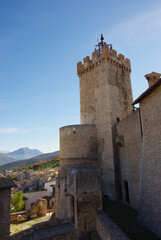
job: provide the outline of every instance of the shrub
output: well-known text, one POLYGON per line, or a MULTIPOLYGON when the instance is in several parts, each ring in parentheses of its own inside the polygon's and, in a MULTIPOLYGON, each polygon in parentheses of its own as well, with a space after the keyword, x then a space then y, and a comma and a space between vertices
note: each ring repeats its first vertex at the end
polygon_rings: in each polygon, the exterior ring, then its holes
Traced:
POLYGON ((23 192, 22 194, 22 192, 15 192, 14 195, 11 196, 11 210, 12 214, 14 212, 19 212, 24 210, 23 192))

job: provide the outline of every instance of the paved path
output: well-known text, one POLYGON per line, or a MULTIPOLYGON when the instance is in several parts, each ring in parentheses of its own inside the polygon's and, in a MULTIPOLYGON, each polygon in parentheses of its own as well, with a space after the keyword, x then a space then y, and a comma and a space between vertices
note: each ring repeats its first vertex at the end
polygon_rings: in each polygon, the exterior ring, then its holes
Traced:
POLYGON ((47 215, 43 217, 35 218, 37 219, 27 221, 17 224, 12 224, 10 225, 10 229, 11 235, 20 231, 22 231, 29 228, 38 223, 44 222, 49 220, 52 213, 49 214, 48 212, 47 215))

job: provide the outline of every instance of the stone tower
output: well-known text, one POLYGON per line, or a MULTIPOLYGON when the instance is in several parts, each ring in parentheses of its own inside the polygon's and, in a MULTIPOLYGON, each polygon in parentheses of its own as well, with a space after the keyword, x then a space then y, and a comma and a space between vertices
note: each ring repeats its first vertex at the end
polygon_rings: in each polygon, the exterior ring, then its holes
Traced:
POLYGON ((58 176, 56 186, 55 212, 57 218, 67 218, 69 221, 74 223, 76 227, 78 239, 86 239, 85 236, 92 232, 96 230, 96 224, 95 215, 97 211, 102 209, 101 175, 101 173, 98 165, 97 150, 97 141, 96 126, 93 124, 82 124, 80 125, 74 125, 62 127, 60 130, 60 160, 58 176))
POLYGON ((81 116, 81 124, 62 127, 60 130, 60 159, 59 170, 56 187, 56 196, 55 207, 56 217, 61 218, 67 218, 74 222, 79 235, 83 235, 95 229, 95 213, 102 208, 102 193, 112 199, 118 198, 121 187, 119 185, 119 163, 117 154, 116 135, 115 130, 117 122, 126 117, 132 110, 132 95, 130 79, 131 68, 129 59, 125 59, 121 53, 117 57, 117 52, 107 45, 103 40, 103 36, 101 36, 101 42, 96 46, 98 47, 92 55, 92 60, 88 57, 84 58, 84 65, 80 61, 77 65, 77 72, 80 79, 80 94, 81 116))
POLYGON ((89 56, 84 58, 84 65, 82 62, 78 62, 77 67, 77 71, 80 81, 80 98, 81 120, 81 124, 95 124, 97 132, 98 152, 98 159, 100 167, 102 171, 102 176, 103 194, 113 199, 117 198, 116 194, 119 187, 119 165, 116 148, 115 139, 115 127, 116 123, 124 118, 131 113, 132 109, 131 102, 132 104, 132 94, 130 76, 131 71, 130 60, 126 58, 126 60, 122 54, 119 54, 113 49, 111 45, 106 44, 104 41, 103 35, 101 35, 101 42, 97 45, 97 49, 92 53, 92 59, 90 60, 89 56))

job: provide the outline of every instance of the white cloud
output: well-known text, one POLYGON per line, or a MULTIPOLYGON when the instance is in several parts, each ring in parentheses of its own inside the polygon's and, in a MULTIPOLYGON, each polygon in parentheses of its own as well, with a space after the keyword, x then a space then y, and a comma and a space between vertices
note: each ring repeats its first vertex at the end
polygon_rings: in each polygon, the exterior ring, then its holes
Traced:
POLYGON ((29 130, 15 128, 11 128, 13 127, 9 128, 0 128, 0 134, 13 134, 26 133, 31 131, 29 130))
MULTIPOLYGON (((118 38, 116 39, 120 39, 123 41, 128 44, 132 44, 137 42, 152 41, 157 41, 161 39, 161 8, 155 9, 157 10, 143 12, 142 14, 136 15, 130 19, 124 22, 122 22, 115 27, 113 29, 111 32, 107 33, 106 38, 112 40, 118 38)), ((151 47, 153 46, 148 46, 151 47)))

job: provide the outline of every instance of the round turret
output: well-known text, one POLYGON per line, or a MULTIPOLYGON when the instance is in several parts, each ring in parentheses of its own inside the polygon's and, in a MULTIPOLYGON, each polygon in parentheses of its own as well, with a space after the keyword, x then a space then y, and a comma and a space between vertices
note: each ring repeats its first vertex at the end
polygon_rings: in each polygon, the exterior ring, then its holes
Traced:
POLYGON ((72 168, 93 168, 97 167, 97 142, 96 129, 95 125, 91 124, 86 124, 84 125, 75 125, 67 126, 60 128, 60 158, 59 173, 59 177, 66 177, 67 175, 68 170, 72 168))

